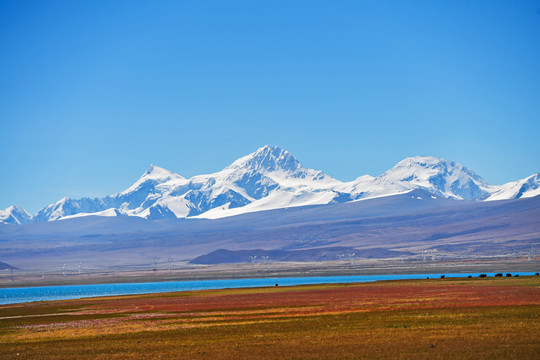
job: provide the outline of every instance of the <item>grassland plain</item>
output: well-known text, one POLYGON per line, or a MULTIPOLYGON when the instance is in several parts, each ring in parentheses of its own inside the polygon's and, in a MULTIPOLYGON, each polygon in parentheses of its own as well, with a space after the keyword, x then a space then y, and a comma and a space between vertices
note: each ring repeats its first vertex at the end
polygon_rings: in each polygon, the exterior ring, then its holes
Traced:
POLYGON ((489 359, 539 359, 540 348, 540 276, 505 278, 441 279, 390 281, 371 283, 215 290, 99 298, 7 305, 0 306, 0 358, 5 359, 198 359, 236 359, 249 358, 272 359, 489 359))

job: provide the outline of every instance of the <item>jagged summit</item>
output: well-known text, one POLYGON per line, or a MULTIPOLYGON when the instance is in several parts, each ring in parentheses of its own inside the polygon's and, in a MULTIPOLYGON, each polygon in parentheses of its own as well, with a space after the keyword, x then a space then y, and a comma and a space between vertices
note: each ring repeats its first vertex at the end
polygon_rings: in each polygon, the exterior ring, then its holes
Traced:
POLYGON ((232 163, 228 168, 241 168, 256 171, 266 171, 271 172, 278 171, 293 172, 301 168, 301 165, 293 155, 277 146, 273 146, 265 145, 253 153, 239 159, 232 163))
POLYGON ((319 170, 304 168, 292 154, 277 146, 266 145, 252 153, 237 160, 223 170, 211 174, 194 176, 187 179, 171 171, 152 164, 134 184, 124 191, 101 198, 63 199, 42 209, 32 217, 21 208, 13 207, 0 211, 0 222, 17 224, 57 220, 77 216, 95 215, 102 216, 137 216, 149 219, 197 217, 216 218, 251 212, 296 206, 336 203, 383 196, 390 196, 416 190, 430 192, 433 196, 465 200, 502 200, 540 195, 540 177, 537 173, 524 179, 493 187, 472 171, 456 162, 430 156, 417 156, 406 158, 378 177, 364 175, 351 182, 342 182, 331 177, 319 170))

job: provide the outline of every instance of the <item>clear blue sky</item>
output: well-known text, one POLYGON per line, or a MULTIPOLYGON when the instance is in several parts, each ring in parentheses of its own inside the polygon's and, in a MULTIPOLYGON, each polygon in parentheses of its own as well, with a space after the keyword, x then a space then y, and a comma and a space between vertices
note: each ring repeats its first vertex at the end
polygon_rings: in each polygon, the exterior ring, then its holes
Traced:
POLYGON ((379 175, 406 156, 431 155, 461 162, 495 185, 540 172, 540 1, 380 1, 274 1, 132 1, 1 1, 0 11, 0 209, 16 203, 32 212, 64 197, 102 196, 126 189, 153 163, 188 177, 217 171, 265 144, 278 145, 290 151, 306 167, 320 169, 341 180, 351 180, 363 174, 379 175))

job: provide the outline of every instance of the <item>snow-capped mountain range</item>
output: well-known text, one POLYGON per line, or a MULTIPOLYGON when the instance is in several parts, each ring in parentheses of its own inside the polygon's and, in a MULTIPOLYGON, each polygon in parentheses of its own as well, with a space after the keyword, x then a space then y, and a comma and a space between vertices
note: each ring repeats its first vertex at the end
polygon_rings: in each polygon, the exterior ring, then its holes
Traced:
POLYGON ((472 171, 457 163, 434 157, 417 156, 404 159, 391 169, 376 177, 366 175, 349 182, 342 182, 318 170, 303 168, 294 156, 279 147, 264 146, 253 153, 239 159, 221 171, 213 174, 195 176, 189 179, 152 164, 141 178, 124 191, 102 198, 63 199, 42 209, 32 216, 20 207, 12 206, 0 212, 0 223, 20 224, 50 221, 90 215, 105 216, 136 216, 151 219, 198 217, 205 218, 220 218, 244 213, 297 206, 349 202, 373 197, 394 195, 417 189, 427 190, 435 197, 482 201, 522 198, 540 195, 540 178, 538 172, 524 179, 497 186, 491 185, 472 171))

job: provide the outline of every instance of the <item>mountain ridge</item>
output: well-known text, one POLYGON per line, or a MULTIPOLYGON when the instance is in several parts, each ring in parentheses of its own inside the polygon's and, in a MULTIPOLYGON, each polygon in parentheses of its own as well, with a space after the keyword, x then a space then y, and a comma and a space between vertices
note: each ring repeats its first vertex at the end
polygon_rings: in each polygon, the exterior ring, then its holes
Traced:
POLYGON ((303 168, 299 161, 288 151, 276 146, 265 145, 254 152, 238 159, 219 172, 203 175, 197 175, 188 179, 152 163, 139 179, 124 191, 101 198, 89 198, 73 199, 66 197, 43 208, 31 217, 24 209, 12 206, 0 212, 0 223, 19 224, 59 220, 72 217, 92 215, 105 216, 136 216, 148 219, 183 218, 220 218, 249 212, 308 205, 340 203, 382 196, 390 196, 417 189, 424 189, 434 196, 463 200, 485 201, 510 199, 540 195, 540 176, 536 173, 526 178, 500 185, 491 185, 471 170, 456 162, 429 156, 417 156, 405 158, 380 176, 363 175, 350 182, 342 182, 318 170, 303 168))
MULTIPOLYGON (((173 256, 180 261, 187 261, 222 248, 231 251, 246 250, 252 252, 257 249, 286 251, 301 250, 327 251, 331 247, 346 247, 361 251, 379 248, 394 251, 407 251, 419 255, 423 250, 436 249, 444 257, 509 255, 516 252, 522 256, 538 245, 540 196, 502 201, 463 201, 434 196, 426 190, 417 189, 403 194, 342 203, 295 207, 248 213, 213 220, 195 218, 150 220, 133 216, 87 216, 47 222, 26 224, 18 226, 0 225, 0 258, 20 268, 40 270, 47 269, 58 271, 60 264, 81 262, 101 269, 107 267, 116 269, 120 266, 135 266, 149 267, 154 256, 165 258, 173 256)), ((379 254, 382 258, 398 254, 379 254)), ((313 258, 304 260, 318 261, 315 253, 313 258)))

